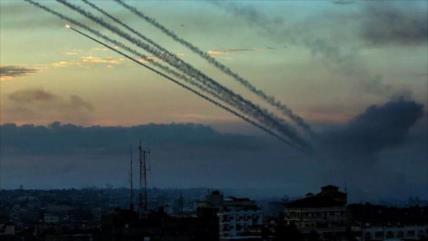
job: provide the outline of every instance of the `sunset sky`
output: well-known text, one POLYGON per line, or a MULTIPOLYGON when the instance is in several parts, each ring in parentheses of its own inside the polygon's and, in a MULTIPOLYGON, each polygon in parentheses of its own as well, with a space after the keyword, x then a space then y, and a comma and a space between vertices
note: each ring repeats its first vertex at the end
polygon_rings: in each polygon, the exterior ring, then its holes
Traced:
MULTIPOLYGON (((410 128, 414 124, 425 133, 416 143, 416 152, 411 147, 397 147, 398 143, 407 143, 404 139, 390 142, 392 153, 404 149, 402 156, 416 161, 401 169, 398 160, 390 180, 400 180, 411 176, 415 169, 419 173, 399 190, 405 190, 409 186, 418 186, 405 195, 420 193, 428 184, 427 153, 420 148, 428 142, 426 119, 418 112, 426 112, 428 103, 428 2, 424 0, 402 1, 359 1, 355 0, 297 1, 178 1, 125 1, 152 17, 242 76, 264 91, 280 100, 320 132, 346 126, 352 129, 354 123, 365 118, 375 118, 367 108, 374 105, 383 106, 379 111, 402 110, 390 102, 406 100, 422 108, 413 116, 402 133, 421 133, 410 128)), ((53 122, 69 123, 78 126, 119 126, 124 128, 145 124, 193 123, 206 125, 221 133, 258 136, 262 133, 241 120, 151 72, 64 27, 66 22, 23 1, 1 0, 0 5, 0 102, 0 123, 47 125, 53 122)), ((113 1, 93 1, 100 6, 221 83, 264 107, 268 106, 236 82, 184 47, 113 1)), ((120 38, 55 1, 39 1, 116 39, 120 38)), ((330 181, 328 173, 336 170, 323 163, 319 168, 326 171, 305 187, 315 188, 321 181, 330 181)), ((9 155, 6 150, 5 165, 14 167, 13 160, 22 160, 15 152, 9 155)), ((277 176, 260 186, 282 187, 283 180, 277 176)), ((272 155, 272 162, 278 163, 281 148, 277 146, 272 155)), ((246 183, 244 178, 236 183, 225 176, 224 186, 246 183)), ((233 153, 234 158, 242 160, 248 157, 242 149, 239 154, 233 153)), ((367 155, 375 154, 390 146, 386 143, 367 155)), ((84 185, 79 182, 65 182, 63 186, 84 185)), ((17 185, 21 180, 11 178, 10 186, 17 185)), ((35 187, 46 187, 50 180, 45 180, 35 187)), ((31 158, 52 158, 50 153, 31 158)), ((214 181, 203 181, 201 185, 215 185, 214 181)), ((71 2, 87 8, 81 1, 71 2)), ((167 181, 159 181, 160 185, 168 186, 167 181)), ((384 158, 391 158, 394 154, 386 153, 384 158)), ((295 177, 294 183, 299 183, 300 177, 295 177)), ((184 182, 184 186, 192 186, 191 182, 184 182)), ((225 158, 213 155, 214 160, 225 158)), ((298 166, 307 171, 307 165, 298 166)), ((263 151, 255 155, 266 155, 263 151)), ((219 173, 224 166, 218 166, 219 173)))
MULTIPOLYGON (((402 2, 398 1, 377 3, 345 1, 259 1, 229 2, 193 1, 172 1, 159 4, 155 1, 144 1, 136 5, 187 40, 193 43, 267 92, 281 100, 311 123, 340 123, 349 119, 370 104, 381 103, 395 95, 410 95, 420 102, 427 103, 427 67, 428 62, 426 36, 419 36, 414 32, 425 30, 427 1, 402 2), (245 10, 257 9, 258 19, 248 20, 245 10)), ((240 120, 192 95, 148 71, 65 28, 65 22, 26 3, 17 1, 1 1, 1 64, 3 69, 11 66, 23 69, 16 74, 2 74, 1 110, 2 122, 46 124, 55 121, 68 122, 86 125, 132 125, 144 123, 195 122, 213 124, 217 126, 243 124, 240 120), (30 106, 22 106, 11 98, 12 93, 39 90, 56 96, 59 103, 35 103, 30 106), (63 105, 71 104, 70 96, 75 96, 87 104, 70 111, 57 111, 63 105)), ((243 88, 199 58, 114 2, 99 2, 101 6, 139 30, 221 82, 239 92, 248 95, 243 88)), ((49 2, 51 6, 81 21, 82 17, 57 3, 49 2)), ((92 26, 97 24, 84 20, 92 26)))

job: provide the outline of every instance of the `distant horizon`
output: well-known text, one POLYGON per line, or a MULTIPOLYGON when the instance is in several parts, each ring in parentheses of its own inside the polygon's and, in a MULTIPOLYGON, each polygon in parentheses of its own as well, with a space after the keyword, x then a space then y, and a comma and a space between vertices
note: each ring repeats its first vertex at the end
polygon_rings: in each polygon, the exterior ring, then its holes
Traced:
MULTIPOLYGON (((287 193, 274 195, 255 193, 251 193, 251 191, 262 190, 267 191, 262 188, 221 188, 199 187, 185 187, 181 188, 165 187, 151 187, 147 189, 149 192, 158 191, 177 191, 181 192, 192 191, 207 191, 203 196, 207 195, 212 191, 219 191, 223 193, 225 197, 249 198, 258 201, 264 201, 273 200, 286 202, 304 198, 309 193, 317 194, 320 190, 313 192, 303 192, 299 196, 298 194, 289 196, 287 193)), ((419 205, 414 202, 418 202, 424 206, 428 206, 428 199, 415 196, 410 196, 401 198, 395 197, 386 197, 377 199, 357 200, 348 200, 347 204, 361 204, 384 205, 394 206, 399 207, 417 205, 419 205)), ((26 189, 25 187, 22 189, 18 188, 14 189, 0 189, 0 191, 13 191, 11 192, 20 191, 40 192, 63 191, 103 191, 107 190, 114 191, 124 191, 129 192, 130 189, 126 187, 114 187, 110 188, 106 187, 81 187, 83 188, 76 187, 37 189, 26 189)), ((270 188, 271 191, 283 189, 281 188, 270 188)), ((139 190, 135 189, 135 194, 137 194, 139 190)), ((345 192, 349 196, 353 193, 345 192)), ((344 192, 340 187, 340 191, 344 192)))

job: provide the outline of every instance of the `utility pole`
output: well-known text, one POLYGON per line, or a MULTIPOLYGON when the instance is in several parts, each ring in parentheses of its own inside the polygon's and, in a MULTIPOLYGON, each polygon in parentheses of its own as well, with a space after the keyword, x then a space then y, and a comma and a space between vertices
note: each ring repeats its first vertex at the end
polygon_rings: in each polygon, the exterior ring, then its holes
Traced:
POLYGON ((144 186, 144 211, 147 211, 148 209, 148 201, 147 184, 148 186, 147 179, 147 155, 146 157, 147 151, 145 150, 143 150, 143 162, 144 186))
POLYGON ((147 156, 149 152, 149 151, 143 149, 142 146, 141 141, 140 139, 139 146, 139 171, 140 169, 139 182, 140 193, 139 200, 139 205, 140 209, 144 211, 148 211, 148 192, 147 187, 148 189, 147 170, 147 156))
MULTIPOLYGON (((2 189, 2 168, 1 157, 0 160, 0 192, 2 189)), ((1 149, 0 151, 0 156, 1 154, 1 149)), ((1 146, 1 142, 0 144, 1 146)))
POLYGON ((130 191, 129 196, 130 194, 130 200, 129 207, 132 212, 134 209, 134 198, 133 181, 133 158, 132 145, 130 145, 130 164, 129 177, 130 191))
POLYGON ((140 139, 138 148, 139 152, 139 206, 140 212, 143 206, 142 188, 143 187, 142 178, 143 161, 142 160, 142 148, 141 141, 140 139))
POLYGON ((2 138, 0 136, 0 191, 2 191, 2 183, 3 185, 2 180, 2 158, 1 160, 2 152, 2 141, 1 143, 2 138))

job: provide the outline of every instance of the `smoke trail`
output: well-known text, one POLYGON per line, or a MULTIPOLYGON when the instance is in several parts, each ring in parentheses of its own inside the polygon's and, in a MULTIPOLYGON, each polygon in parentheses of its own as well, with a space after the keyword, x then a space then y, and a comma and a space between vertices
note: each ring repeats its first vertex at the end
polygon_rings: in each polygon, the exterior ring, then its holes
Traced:
MULTIPOLYGON (((121 43, 106 36, 102 34, 97 31, 90 28, 85 25, 65 16, 60 13, 38 3, 31 0, 25 0, 25 1, 50 13, 58 17, 67 21, 72 24, 80 27, 95 35, 104 39, 109 42, 113 43, 113 44, 122 48, 129 52, 130 52, 144 59, 149 61, 150 63, 155 64, 149 59, 145 56, 121 43)), ((223 108, 235 115, 255 126, 261 129, 271 135, 282 140, 284 142, 296 148, 296 146, 266 127, 227 107, 226 108, 222 107, 223 108)), ((195 91, 191 91, 194 93, 203 98, 208 100, 210 97, 203 97, 203 94, 198 93, 195 91)), ((165 77, 166 75, 152 68, 148 67, 148 68, 165 77)), ((180 83, 175 81, 175 83, 187 89, 190 87, 185 87, 180 83)), ((212 90, 208 90, 204 87, 208 91, 212 94, 212 90)), ((220 104, 215 104, 221 107, 221 102, 220 104)), ((137 60, 139 64, 143 64, 137 60)))
MULTIPOLYGON (((136 30, 123 22, 117 18, 107 12, 106 11, 87 0, 81 0, 85 3, 94 9, 98 11, 106 16, 118 24, 136 35, 142 39, 146 41, 150 44, 151 44, 157 48, 161 51, 168 53, 168 50, 167 50, 161 46, 151 39, 141 34, 136 30)), ((172 53, 169 53, 172 55, 177 58, 179 58, 177 56, 172 53)))
POLYGON ((179 61, 172 56, 162 53, 148 45, 132 37, 118 28, 107 23, 101 18, 97 17, 86 11, 64 0, 57 0, 57 1, 106 28, 121 37, 146 50, 180 70, 189 75, 201 81, 205 85, 220 93, 224 97, 222 99, 231 100, 235 103, 240 103, 241 109, 271 127, 276 129, 295 142, 299 145, 306 148, 309 147, 308 143, 298 135, 298 133, 290 126, 282 121, 272 114, 265 110, 248 101, 239 95, 228 89, 199 71, 189 64, 183 61, 179 61), (243 104, 245 108, 241 108, 243 104))
MULTIPOLYGON (((161 46, 151 39, 143 35, 139 32, 133 28, 123 22, 96 5, 92 3, 87 0, 81 0, 85 3, 91 7, 109 18, 121 26, 133 33, 154 46, 164 53, 163 54, 171 56, 175 60, 181 63, 186 64, 177 56, 171 52, 161 46)), ((198 86, 197 87, 200 89, 207 92, 215 96, 220 99, 222 98, 217 94, 209 89, 195 82, 191 84, 198 86)), ((186 78, 186 77, 177 73, 172 73, 176 76, 183 79, 186 78)), ((188 79, 187 79, 187 81, 192 81, 188 79)))
POLYGON ((61 18, 74 25, 78 26, 95 35, 102 38, 107 41, 145 60, 167 72, 187 81, 192 84, 201 89, 208 92, 213 95, 221 99, 221 98, 218 94, 194 81, 179 73, 165 66, 153 61, 152 59, 129 47, 113 39, 112 39, 105 35, 83 24, 65 16, 38 3, 31 0, 24 0, 44 10, 61 18))
POLYGON ((187 74, 199 80, 206 85, 214 89, 227 99, 232 97, 232 100, 237 101, 249 107, 248 111, 253 117, 258 119, 281 132, 286 136, 291 139, 299 145, 305 148, 309 148, 309 144, 302 138, 297 133, 294 128, 283 122, 274 115, 263 109, 262 109, 251 102, 245 99, 241 96, 228 89, 199 71, 189 64, 183 61, 178 61, 172 56, 161 52, 133 37, 114 26, 106 22, 101 18, 95 16, 79 7, 64 0, 57 0, 57 1, 106 28, 112 32, 151 53, 187 74))
POLYGON ((117 53, 129 59, 137 64, 146 68, 169 80, 183 88, 195 94, 213 104, 227 111, 249 123, 284 142, 295 148, 299 148, 292 143, 277 134, 269 129, 263 126, 229 107, 224 105, 217 101, 207 96, 188 86, 181 83, 175 79, 147 65, 142 63, 136 59, 119 50, 88 35, 72 27, 69 28, 74 31, 96 42, 117 53))
POLYGON ((287 116, 291 119, 299 126, 312 136, 314 134, 310 127, 301 117, 296 114, 289 108, 284 104, 279 101, 272 96, 268 95, 261 90, 257 88, 247 80, 242 77, 233 71, 228 67, 219 62, 208 54, 200 49, 189 42, 178 36, 178 35, 161 24, 153 18, 146 15, 141 11, 127 4, 121 0, 115 0, 115 1, 146 21, 162 31, 164 33, 172 38, 203 58, 226 74, 230 76, 240 83, 248 89, 272 105, 279 109, 287 116))

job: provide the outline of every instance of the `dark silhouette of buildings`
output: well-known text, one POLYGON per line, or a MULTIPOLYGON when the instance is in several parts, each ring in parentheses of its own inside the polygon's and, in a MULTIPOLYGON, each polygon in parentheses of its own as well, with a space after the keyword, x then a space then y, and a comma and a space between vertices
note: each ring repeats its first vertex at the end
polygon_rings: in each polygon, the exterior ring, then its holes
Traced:
POLYGON ((219 191, 214 191, 203 197, 206 192, 178 190, 167 192, 159 190, 151 190, 151 207, 156 207, 143 212, 129 208, 129 189, 110 189, 56 190, 46 191, 26 190, 1 191, 0 200, 0 241, 44 241, 48 240, 71 241, 108 241, 135 240, 166 241, 172 240, 193 241, 244 240, 261 241, 333 241, 337 240, 350 241, 407 241, 412 240, 427 241, 428 233, 428 206, 391 207, 367 204, 347 204, 347 195, 334 186, 324 186, 318 194, 308 194, 302 198, 289 201, 271 200, 274 205, 266 213, 261 201, 256 201, 246 198, 226 197, 219 191), (112 208, 113 205, 121 208, 112 208))

